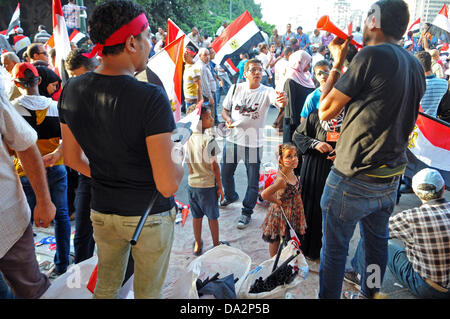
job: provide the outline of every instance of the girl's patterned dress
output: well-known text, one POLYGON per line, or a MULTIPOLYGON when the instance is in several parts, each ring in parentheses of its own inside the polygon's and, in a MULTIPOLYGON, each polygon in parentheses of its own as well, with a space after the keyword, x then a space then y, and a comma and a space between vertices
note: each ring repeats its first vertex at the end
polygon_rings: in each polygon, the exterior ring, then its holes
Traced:
MULTIPOLYGON (((298 177, 295 185, 290 184, 282 174, 283 179, 285 180, 287 185, 283 193, 279 197, 283 204, 282 207, 286 216, 296 233, 297 237, 299 237, 305 233, 306 223, 301 195, 300 179, 298 177)), ((263 233, 262 237, 265 242, 272 242, 279 241, 280 237, 285 237, 289 227, 284 218, 280 206, 274 203, 271 203, 269 210, 261 227, 263 229, 263 233)))

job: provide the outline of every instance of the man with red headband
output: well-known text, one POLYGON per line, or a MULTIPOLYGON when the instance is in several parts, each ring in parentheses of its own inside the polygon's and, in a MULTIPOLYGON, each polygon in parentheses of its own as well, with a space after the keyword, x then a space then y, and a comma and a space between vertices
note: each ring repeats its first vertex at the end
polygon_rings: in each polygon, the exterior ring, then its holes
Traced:
POLYGON ((134 294, 136 298, 159 298, 167 270, 173 238, 174 204, 173 195, 177 190, 183 175, 183 168, 175 160, 174 144, 171 139, 171 132, 176 128, 170 104, 166 94, 160 87, 136 80, 134 75, 146 68, 151 47, 148 23, 142 7, 131 1, 120 1, 103 2, 94 10, 90 23, 90 37, 96 45, 90 55, 102 55, 102 64, 94 71, 70 79, 65 85, 59 103, 64 150, 66 164, 87 177, 91 177, 92 188, 91 199, 91 216, 98 253, 98 278, 93 298, 116 298, 124 277, 130 250, 134 260, 134 294), (136 245, 131 247, 129 243, 140 219, 147 209, 152 198, 156 193, 157 197, 136 245))

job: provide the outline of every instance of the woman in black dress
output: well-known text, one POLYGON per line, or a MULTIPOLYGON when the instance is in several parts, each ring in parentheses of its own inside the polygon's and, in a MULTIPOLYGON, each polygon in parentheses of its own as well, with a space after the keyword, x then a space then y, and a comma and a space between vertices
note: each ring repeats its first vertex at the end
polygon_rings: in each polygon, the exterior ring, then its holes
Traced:
POLYGON ((320 202, 325 183, 329 173, 335 157, 334 150, 339 133, 343 118, 343 112, 335 119, 328 121, 319 121, 318 112, 316 109, 298 126, 293 135, 293 141, 299 150, 299 154, 303 155, 303 162, 300 173, 300 178, 302 185, 302 197, 307 226, 306 233, 300 238, 301 248, 305 256, 314 261, 320 257, 320 251, 322 244, 322 214, 320 202))

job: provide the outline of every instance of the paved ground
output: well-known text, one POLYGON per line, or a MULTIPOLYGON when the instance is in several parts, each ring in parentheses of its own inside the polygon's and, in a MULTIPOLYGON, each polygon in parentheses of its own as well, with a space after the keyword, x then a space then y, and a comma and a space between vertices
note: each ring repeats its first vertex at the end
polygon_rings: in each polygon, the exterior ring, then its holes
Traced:
MULTIPOLYGON (((232 247, 239 249, 251 258, 251 268, 256 267, 269 258, 268 245, 262 241, 260 227, 267 211, 266 207, 257 205, 249 227, 244 230, 237 230, 236 224, 240 214, 241 202, 239 201, 219 211, 221 215, 219 220, 221 239, 229 242, 232 247)), ((164 294, 167 295, 171 285, 178 279, 186 274, 186 267, 196 258, 192 253, 193 234, 192 229, 192 219, 190 214, 183 228, 180 223, 175 225, 175 238, 172 250, 170 263, 164 287, 164 294)), ((297 298, 315 299, 318 291, 318 272, 319 262, 308 261, 309 269, 309 275, 294 289, 290 290, 292 297, 297 298)), ((275 148, 281 141, 281 137, 271 126, 277 114, 277 109, 271 108, 268 113, 265 132, 267 136, 264 150, 263 163, 276 163, 275 156, 275 148)), ((381 289, 390 299, 411 299, 415 298, 407 289, 398 284, 388 269, 387 271, 381 289)), ((246 188, 246 174, 244 164, 239 164, 235 176, 237 191, 242 201, 246 188)), ((419 199, 413 194, 402 195, 399 203, 396 207, 394 213, 420 205, 419 199)), ((38 258, 41 262, 45 260, 51 260, 54 254, 54 250, 50 250, 48 245, 43 245, 36 248, 38 258)), ((187 193, 187 170, 175 199, 188 204, 187 193)), ((207 222, 204 218, 203 227, 204 253, 213 247, 207 222)), ((359 238, 359 232, 357 228, 350 244, 348 264, 356 248, 359 238)), ((53 227, 46 230, 34 229, 37 234, 36 241, 53 234, 53 227)), ((345 282, 343 290, 355 290, 352 286, 345 282)), ((72 222, 72 231, 74 231, 74 222, 72 222)), ((445 197, 450 199, 449 192, 445 197)), ((219 144, 223 142, 219 138, 219 144)))

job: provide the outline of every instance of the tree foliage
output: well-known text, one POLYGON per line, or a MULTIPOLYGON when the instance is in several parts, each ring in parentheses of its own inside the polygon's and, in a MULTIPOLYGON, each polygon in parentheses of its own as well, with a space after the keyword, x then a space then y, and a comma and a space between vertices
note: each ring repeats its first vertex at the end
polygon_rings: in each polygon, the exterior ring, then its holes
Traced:
MULTIPOLYGON (((252 0, 134 0, 145 8, 152 31, 156 32, 158 27, 166 28, 168 18, 172 19, 184 32, 189 33, 195 25, 202 34, 213 36, 222 23, 226 21, 229 23, 247 10, 254 19, 257 25, 261 27, 266 33, 270 34, 274 26, 262 21, 261 7, 252 0), (232 10, 230 18, 230 2, 232 10)), ((97 3, 103 2, 106 0, 98 0, 97 3)))

